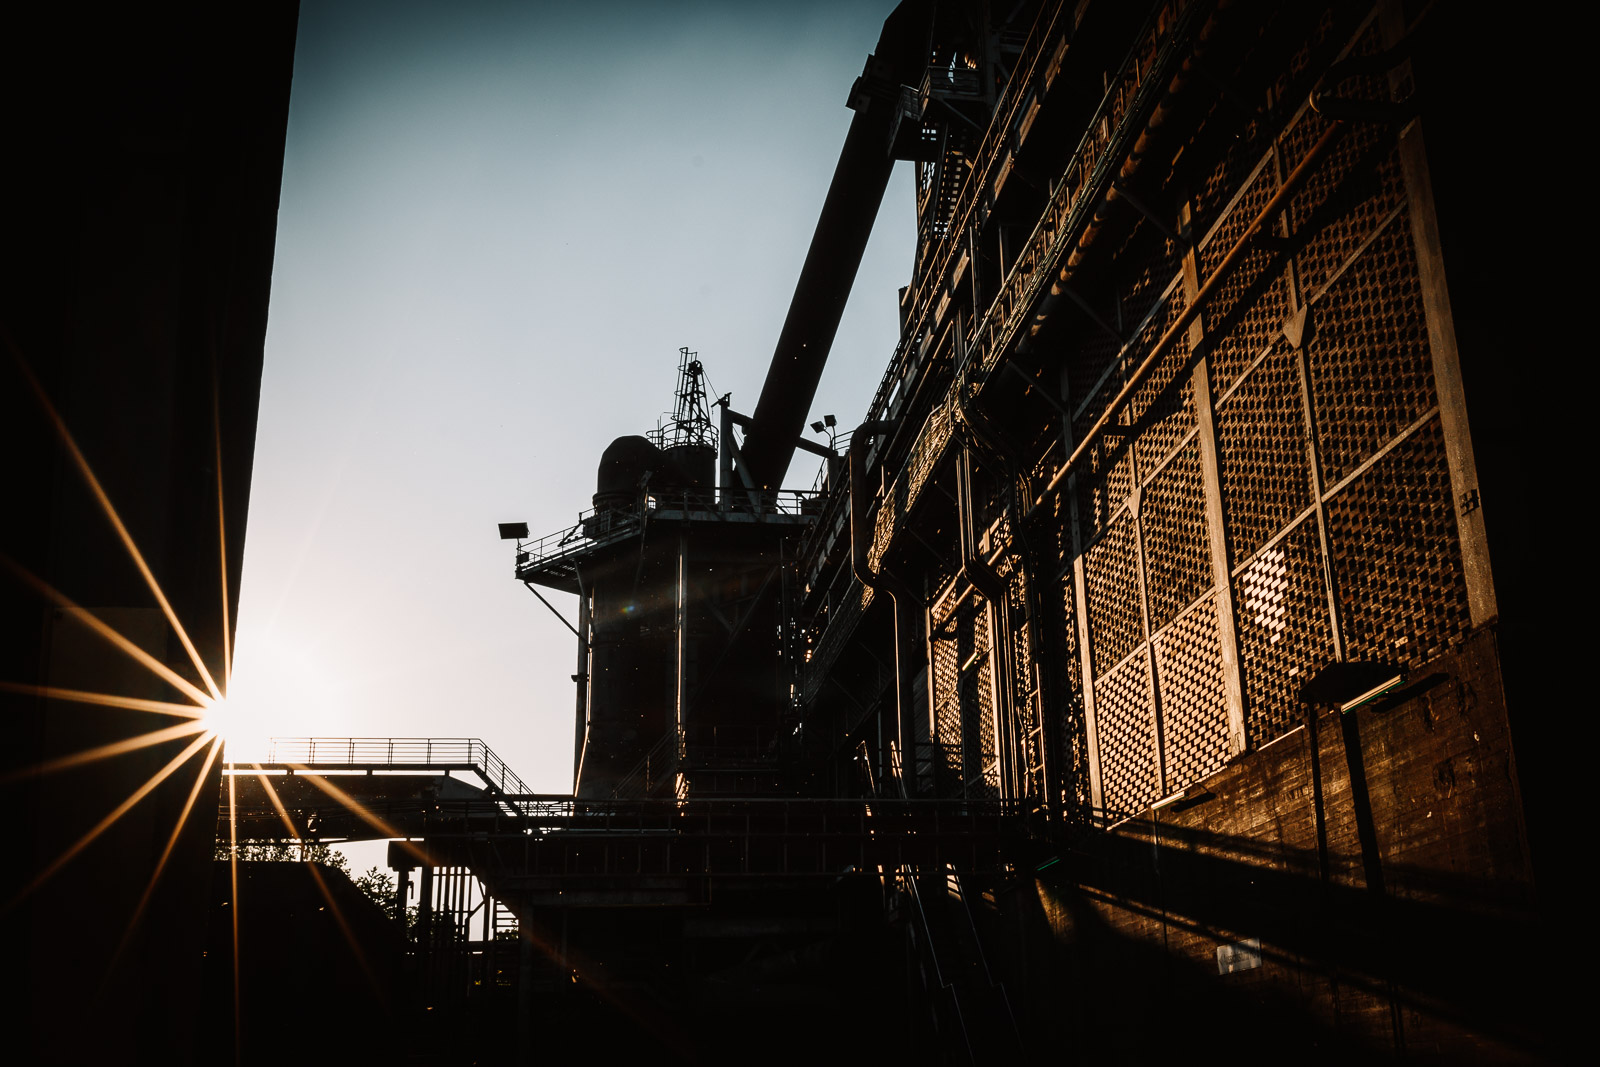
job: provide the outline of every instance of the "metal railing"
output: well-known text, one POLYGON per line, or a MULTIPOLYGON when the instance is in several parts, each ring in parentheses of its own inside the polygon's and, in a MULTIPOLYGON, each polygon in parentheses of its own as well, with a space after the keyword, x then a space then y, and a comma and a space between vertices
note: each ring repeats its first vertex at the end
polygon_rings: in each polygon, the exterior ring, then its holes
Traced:
POLYGON ((1170 0, 1152 13, 1106 90, 1063 175, 999 291, 967 341, 968 358, 958 377, 968 379, 988 373, 1015 334, 1020 312, 1031 305, 1064 253, 1074 242, 1102 192, 1112 181, 1112 170, 1121 163, 1142 121, 1164 89, 1195 22, 1211 5, 1184 0, 1170 0))
MULTIPOLYGON (((387 798, 364 803, 365 813, 398 823, 410 816, 420 816, 446 837, 454 824, 487 829, 497 826, 514 833, 542 830, 581 830, 623 833, 669 829, 680 833, 739 834, 744 832, 809 834, 823 832, 810 821, 826 818, 827 832, 888 835, 905 830, 960 836, 978 834, 1028 838, 1027 808, 1021 801, 993 798, 945 799, 755 797, 586 799, 563 794, 508 794, 492 798, 387 798)), ((323 796, 311 804, 289 803, 292 811, 316 811, 324 820, 334 816, 355 818, 342 801, 323 796)), ((272 823, 273 834, 278 833, 280 820, 273 809, 263 803, 261 816, 272 823)), ((430 833, 407 823, 406 828, 417 834, 430 833)), ((241 809, 240 818, 253 814, 241 809)))
POLYGON ((307 737, 305 738, 270 738, 266 763, 323 768, 469 769, 501 794, 527 794, 532 791, 482 740, 474 738, 440 738, 307 737))
POLYGON ((633 503, 589 509, 580 513, 576 524, 535 539, 517 541, 518 574, 638 533, 652 516, 669 517, 702 516, 710 520, 759 521, 776 518, 788 520, 813 518, 819 506, 820 493, 814 489, 745 490, 671 489, 643 491, 633 503))
MULTIPOLYGON (((1199 18, 1211 5, 1193 0, 1172 0, 1156 7, 1110 83, 1069 164, 999 292, 964 342, 965 360, 928 417, 917 425, 907 447, 918 462, 903 469, 888 487, 876 514, 869 560, 880 559, 898 531, 911 498, 909 482, 919 482, 936 461, 949 437, 948 418, 940 411, 960 392, 974 393, 1015 338, 1026 309, 1031 306, 1086 223, 1089 214, 1131 144, 1141 122, 1165 86, 1199 18)), ((892 386, 907 373, 893 362, 868 418, 894 416, 894 412, 878 410, 897 394, 892 386)), ((938 358, 942 347, 929 345, 926 358, 938 358)), ((990 160, 979 155, 980 170, 986 174, 990 160)), ((914 354, 924 347, 913 343, 906 349, 914 354)), ((925 328, 919 323, 915 337, 925 328)))
MULTIPOLYGON (((959 189, 943 254, 928 261, 928 266, 914 282, 909 319, 916 326, 906 336, 919 337, 925 330, 939 292, 964 244, 958 239, 972 223, 982 192, 990 183, 1023 102, 1034 88, 1037 72, 1046 55, 1045 43, 1051 40, 1063 14, 1070 16, 1071 6, 1059 1, 1042 11, 1028 37, 1017 65, 1018 74, 1010 79, 982 141, 973 156, 974 166, 959 189)), ((901 357, 915 358, 917 345, 901 343, 882 380, 866 415, 867 420, 885 419, 890 397, 903 372, 901 357)))

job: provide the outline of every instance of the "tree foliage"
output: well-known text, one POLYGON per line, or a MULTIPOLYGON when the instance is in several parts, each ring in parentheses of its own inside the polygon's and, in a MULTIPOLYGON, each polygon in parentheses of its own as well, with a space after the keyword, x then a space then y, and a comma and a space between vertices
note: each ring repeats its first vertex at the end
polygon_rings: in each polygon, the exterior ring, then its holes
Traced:
POLYGON ((372 901, 387 910, 393 907, 396 883, 393 873, 381 869, 374 865, 363 874, 352 879, 355 885, 372 901))
POLYGON ((394 875, 375 866, 358 876, 351 873, 348 857, 328 844, 319 842, 246 839, 238 842, 236 848, 224 841, 217 841, 213 856, 219 860, 262 861, 316 863, 334 869, 347 876, 362 893, 387 912, 393 907, 396 884, 394 875))
POLYGON ((219 860, 265 861, 317 863, 350 875, 349 862, 343 853, 322 842, 263 840, 240 840, 235 849, 222 840, 215 844, 214 857, 219 860))

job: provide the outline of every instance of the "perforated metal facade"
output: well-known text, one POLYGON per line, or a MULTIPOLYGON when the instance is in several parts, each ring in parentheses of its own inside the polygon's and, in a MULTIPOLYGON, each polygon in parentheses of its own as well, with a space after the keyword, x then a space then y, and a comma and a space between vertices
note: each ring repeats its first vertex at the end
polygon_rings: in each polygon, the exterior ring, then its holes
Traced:
MULTIPOLYGON (((1074 153, 1064 161, 1026 241, 1010 230, 994 277, 972 253, 995 189, 958 188, 932 217, 949 243, 948 259, 924 249, 917 283, 907 292, 908 327, 882 410, 916 428, 886 452, 868 565, 921 580, 929 599, 929 734, 948 772, 924 790, 996 791, 1121 816, 1181 790, 1301 723, 1300 687, 1338 658, 1418 663, 1445 650, 1473 627, 1436 379, 1450 354, 1433 353, 1407 189, 1387 76, 1348 60, 1383 53, 1376 10, 1301 11, 1268 30, 1241 28, 1233 51, 1217 51, 1210 4, 1157 6, 1074 153), (1256 77, 1248 97, 1209 98, 1165 148, 1189 154, 1181 182, 1129 180, 1154 116, 1171 105, 1151 85, 1179 85, 1188 50, 1229 56, 1256 77), (964 537, 980 549, 971 563, 928 557, 964 537), (1344 112, 1308 103, 1331 70, 1344 112), (962 463, 977 471, 966 510, 954 509, 962 463), (1085 207, 1098 190, 1123 213, 1085 207), (972 589, 987 580, 1005 593, 993 601, 972 589)), ((964 146, 971 172, 995 180, 986 155, 964 146)), ((1049 4, 1037 25, 1063 30, 1049 4)))

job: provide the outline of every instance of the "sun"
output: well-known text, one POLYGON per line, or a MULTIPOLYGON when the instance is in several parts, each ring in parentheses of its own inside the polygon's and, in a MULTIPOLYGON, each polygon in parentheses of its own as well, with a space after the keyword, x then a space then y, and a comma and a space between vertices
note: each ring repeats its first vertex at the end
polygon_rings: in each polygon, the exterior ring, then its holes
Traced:
POLYGON ((207 701, 203 706, 201 722, 209 733, 222 738, 225 746, 224 757, 228 762, 259 760, 265 757, 269 739, 261 728, 258 717, 249 715, 247 709, 239 703, 225 699, 207 701))

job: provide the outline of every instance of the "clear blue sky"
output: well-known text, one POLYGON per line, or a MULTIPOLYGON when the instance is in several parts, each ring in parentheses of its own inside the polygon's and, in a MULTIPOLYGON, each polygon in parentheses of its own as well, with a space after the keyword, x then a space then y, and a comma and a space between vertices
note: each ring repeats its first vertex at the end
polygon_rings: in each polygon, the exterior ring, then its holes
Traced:
MULTIPOLYGON (((537 534, 569 525, 589 502, 598 455, 613 437, 646 430, 670 404, 679 345, 698 350, 716 389, 752 409, 852 113, 843 105, 893 3, 591 5, 334 3, 305 0, 301 8, 236 649, 233 698, 259 735, 480 736, 537 790, 570 790, 575 639, 512 576, 512 544, 497 540, 496 522, 525 519, 537 534)), ((897 167, 813 411, 859 422, 896 339, 896 289, 908 281, 915 237, 910 164, 897 167)), ((796 462, 790 484, 811 483, 811 465, 796 462)), ((250 755, 248 737, 229 746, 235 759, 250 755)), ((554 601, 575 618, 574 597, 554 601)))

